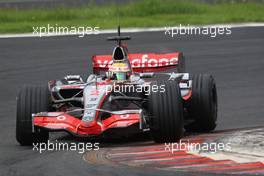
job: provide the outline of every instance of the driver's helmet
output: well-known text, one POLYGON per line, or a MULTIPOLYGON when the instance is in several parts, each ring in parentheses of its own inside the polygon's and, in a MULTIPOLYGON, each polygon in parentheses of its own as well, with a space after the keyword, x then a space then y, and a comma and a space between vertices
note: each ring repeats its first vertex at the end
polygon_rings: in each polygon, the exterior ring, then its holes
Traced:
POLYGON ((109 68, 109 71, 112 72, 116 80, 120 81, 124 81, 128 80, 129 74, 130 76, 131 71, 129 67, 129 65, 124 62, 115 62, 117 63, 113 63, 109 68))

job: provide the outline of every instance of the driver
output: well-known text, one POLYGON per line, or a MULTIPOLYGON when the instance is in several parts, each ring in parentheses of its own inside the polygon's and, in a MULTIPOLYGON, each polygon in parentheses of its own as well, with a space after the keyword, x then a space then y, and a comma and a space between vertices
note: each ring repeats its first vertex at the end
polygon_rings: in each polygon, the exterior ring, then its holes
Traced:
POLYGON ((115 61, 109 68, 109 74, 111 74, 111 76, 109 75, 111 78, 112 79, 119 81, 125 81, 129 80, 130 77, 132 73, 132 71, 128 64, 126 62, 122 61, 115 61))

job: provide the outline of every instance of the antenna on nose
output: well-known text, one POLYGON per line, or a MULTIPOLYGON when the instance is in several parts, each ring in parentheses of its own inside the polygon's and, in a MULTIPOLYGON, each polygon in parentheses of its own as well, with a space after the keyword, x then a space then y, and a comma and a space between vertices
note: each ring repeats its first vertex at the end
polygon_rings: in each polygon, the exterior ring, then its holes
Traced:
POLYGON ((117 33, 118 35, 117 36, 109 37, 106 39, 109 41, 117 41, 117 43, 120 47, 122 45, 122 41, 125 40, 129 40, 132 38, 129 36, 121 36, 121 31, 120 26, 118 26, 117 33))
POLYGON ((120 29, 120 24, 118 27, 118 36, 122 35, 121 34, 120 29))

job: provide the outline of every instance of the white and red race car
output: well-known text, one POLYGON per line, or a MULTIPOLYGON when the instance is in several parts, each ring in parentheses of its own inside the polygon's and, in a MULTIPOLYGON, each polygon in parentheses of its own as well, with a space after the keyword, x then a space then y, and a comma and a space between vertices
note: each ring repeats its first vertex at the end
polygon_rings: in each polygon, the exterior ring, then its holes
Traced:
POLYGON ((49 132, 54 131, 66 131, 76 136, 86 137, 106 135, 126 135, 148 131, 150 132, 155 142, 171 142, 178 141, 182 137, 184 130, 206 132, 213 130, 216 126, 217 114, 217 94, 215 82, 212 76, 207 74, 190 75, 189 73, 185 73, 185 65, 183 53, 179 52, 160 54, 153 53, 141 54, 129 54, 127 49, 120 41, 130 39, 125 36, 120 36, 120 27, 118 31, 118 36, 109 38, 109 40, 116 40, 118 44, 114 49, 112 55, 97 55, 92 58, 94 74, 90 75, 85 81, 78 75, 69 75, 60 80, 55 80, 49 81, 48 85, 40 86, 27 85, 22 88, 18 95, 17 102, 16 139, 22 145, 31 145, 36 142, 46 142, 49 138, 49 132), (122 68, 117 67, 113 69, 113 65, 125 66, 126 74, 123 80, 117 79, 122 72, 122 68), (162 72, 173 68, 173 72, 162 72))

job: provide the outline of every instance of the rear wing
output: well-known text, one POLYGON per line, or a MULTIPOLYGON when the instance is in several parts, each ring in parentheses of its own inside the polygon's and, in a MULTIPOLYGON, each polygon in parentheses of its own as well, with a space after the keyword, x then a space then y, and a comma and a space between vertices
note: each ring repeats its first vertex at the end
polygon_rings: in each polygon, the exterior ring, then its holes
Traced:
MULTIPOLYGON (((158 54, 154 53, 142 54, 129 54, 128 57, 130 61, 133 71, 134 72, 154 72, 165 71, 172 68, 176 69, 176 72, 185 72, 185 60, 183 54, 180 52, 173 52, 175 53, 158 54)), ((93 68, 93 72, 96 74, 100 74, 104 72, 108 71, 109 66, 113 63, 111 55, 96 55, 92 57, 93 68)))

